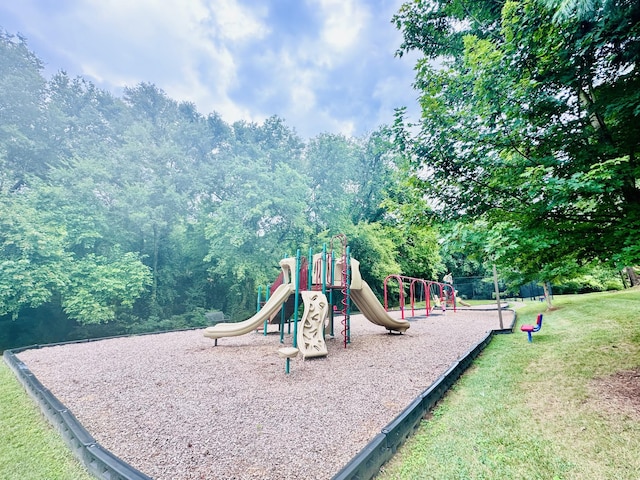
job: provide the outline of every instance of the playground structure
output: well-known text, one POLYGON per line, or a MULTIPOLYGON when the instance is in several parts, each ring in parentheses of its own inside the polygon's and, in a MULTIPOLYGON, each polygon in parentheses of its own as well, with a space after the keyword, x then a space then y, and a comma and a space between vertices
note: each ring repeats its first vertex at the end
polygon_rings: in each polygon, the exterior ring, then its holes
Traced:
POLYGON ((322 253, 313 254, 310 250, 308 258, 302 258, 298 249, 296 257, 289 257, 280 261, 281 273, 271 288, 266 288, 267 298, 262 306, 259 297, 257 313, 245 321, 234 323, 219 323, 204 330, 204 336, 215 340, 215 346, 219 338, 243 335, 262 328, 266 336, 268 323, 279 323, 280 343, 284 342, 285 321, 293 315, 293 320, 288 322, 289 332, 293 323, 293 346, 279 349, 279 355, 287 360, 287 373, 290 358, 294 358, 300 352, 304 358, 328 355, 324 335, 334 336, 334 318, 341 316, 341 331, 345 348, 351 342, 350 327, 351 302, 369 321, 387 329, 389 333, 404 333, 410 326, 408 320, 392 318, 360 275, 360 263, 350 255, 350 251, 343 234, 333 238, 340 240, 342 249, 337 255, 332 243, 329 252, 325 244, 322 253), (302 318, 298 321, 299 297, 305 303, 302 318))
POLYGON ((425 316, 429 316, 434 308, 439 307, 444 313, 449 306, 456 312, 456 293, 451 283, 444 283, 395 274, 387 276, 384 281, 384 307, 360 273, 360 262, 352 257, 344 235, 339 235, 333 238, 329 251, 324 245, 322 253, 314 254, 310 249, 308 257, 301 257, 299 249, 295 257, 287 257, 280 261, 281 272, 275 282, 265 289, 265 302, 261 301, 261 289, 259 289, 256 314, 244 321, 233 323, 219 323, 205 329, 204 336, 214 339, 217 346, 219 338, 243 335, 262 328, 266 336, 268 324, 279 323, 280 343, 284 343, 285 323, 290 331, 293 323, 293 347, 280 349, 279 354, 288 361, 300 352, 304 358, 323 356, 327 354, 325 335, 334 336, 334 318, 341 316, 341 331, 345 348, 351 342, 350 327, 350 318, 352 303, 371 322, 387 329, 389 333, 403 333, 411 326, 405 318, 405 305, 407 285, 412 317, 416 316, 416 302, 419 293, 425 302, 425 316), (398 285, 400 320, 389 315, 390 281, 396 281, 398 285), (299 298, 304 302, 304 313, 298 322, 299 298), (334 250, 333 240, 340 240, 341 248, 338 253, 334 250))
POLYGON ((444 313, 449 305, 456 312, 456 293, 451 283, 444 283, 400 275, 394 274, 386 277, 384 281, 384 309, 388 310, 390 293, 389 282, 393 280, 397 281, 399 294, 399 307, 401 314, 401 318, 405 320, 405 304, 406 286, 408 283, 409 289, 409 297, 411 309, 411 317, 416 317, 416 293, 421 293, 425 303, 425 316, 429 316, 434 308, 439 307, 444 313), (419 292, 416 292, 416 287, 420 287, 419 292))
POLYGON ((301 353, 303 358, 326 356, 328 352, 325 341, 326 334, 334 337, 334 318, 340 317, 341 332, 345 349, 351 341, 351 330, 350 319, 352 304, 371 322, 384 328, 390 333, 402 334, 411 326, 405 316, 405 298, 407 284, 411 308, 411 316, 415 317, 416 294, 421 294, 425 302, 425 315, 429 316, 434 307, 440 307, 444 313, 449 305, 456 311, 456 293, 452 284, 432 281, 399 275, 388 275, 384 281, 384 307, 360 273, 360 262, 352 257, 344 234, 333 238, 329 250, 324 246, 322 252, 314 255, 311 249, 307 257, 302 257, 299 249, 295 257, 287 257, 280 261, 281 272, 275 282, 265 289, 265 302, 261 303, 261 288, 259 289, 256 314, 244 321, 233 323, 219 323, 204 330, 204 336, 215 340, 216 347, 220 338, 242 335, 262 329, 266 336, 268 324, 279 324, 280 344, 284 344, 285 324, 290 335, 293 324, 292 346, 280 348, 278 354, 286 360, 286 372, 289 373, 290 359, 301 353), (390 292, 389 283, 393 280, 398 282, 400 320, 388 314, 390 292), (302 318, 298 319, 300 298, 305 303, 302 318), (340 241, 341 249, 337 254, 333 246, 333 239, 340 241))

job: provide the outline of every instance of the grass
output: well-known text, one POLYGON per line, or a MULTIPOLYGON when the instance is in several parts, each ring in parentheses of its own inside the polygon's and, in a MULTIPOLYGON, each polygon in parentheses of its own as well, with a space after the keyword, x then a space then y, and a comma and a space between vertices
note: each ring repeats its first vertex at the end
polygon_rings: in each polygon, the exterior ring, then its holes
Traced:
MULTIPOLYGON (((534 335, 534 343, 528 343, 524 332, 497 336, 436 408, 432 416, 383 468, 378 480, 419 479, 637 479, 640 469, 640 416, 623 410, 611 411, 592 387, 594 379, 640 367, 640 289, 619 292, 557 297, 554 302, 557 310, 545 313, 542 330, 534 335)), ((56 431, 51 428, 5 364, 0 361, 0 479, 59 480, 92 478, 74 458, 56 431)), ((519 323, 532 323, 544 304, 533 302, 518 306, 519 323)))
POLYGON ((4 480, 81 480, 94 478, 86 471, 74 457, 57 432, 51 427, 40 413, 38 408, 21 386, 7 365, 0 360, 0 478, 4 480))
POLYGON ((545 313, 542 330, 534 335, 533 344, 519 330, 520 323, 533 323, 537 314, 545 306, 534 301, 518 309, 518 326, 514 335, 498 335, 436 408, 428 421, 423 421, 417 432, 382 469, 379 480, 416 479, 637 479, 640 471, 640 416, 632 407, 612 409, 594 387, 594 382, 616 372, 640 368, 640 290, 555 297, 556 310, 545 313))

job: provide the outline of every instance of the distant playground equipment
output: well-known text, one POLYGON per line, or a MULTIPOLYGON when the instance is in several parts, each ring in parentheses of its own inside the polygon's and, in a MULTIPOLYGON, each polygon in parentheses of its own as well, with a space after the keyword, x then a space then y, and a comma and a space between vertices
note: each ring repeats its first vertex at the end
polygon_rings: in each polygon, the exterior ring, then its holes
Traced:
POLYGON ((456 312, 456 292, 451 283, 444 283, 400 275, 393 274, 386 277, 384 281, 384 309, 388 312, 390 292, 389 282, 394 281, 398 282, 399 302, 399 307, 401 314, 401 318, 405 319, 406 286, 408 285, 411 310, 411 317, 415 317, 416 313, 415 302, 424 300, 425 304, 425 316, 429 316, 434 308, 440 308, 444 313, 448 307, 452 307, 456 312))
POLYGON ((468 303, 462 300, 458 294, 458 290, 453 289, 453 283, 454 283, 452 274, 451 273, 447 273, 443 278, 443 282, 446 284, 450 284, 452 286, 453 292, 452 301, 455 307, 456 303, 465 307, 469 307, 472 306, 468 303))
POLYGON ((220 338, 243 335, 263 328, 266 336, 268 323, 279 323, 280 343, 284 343, 285 321, 293 315, 293 320, 288 322, 289 332, 293 323, 293 346, 279 349, 279 355, 286 360, 286 370, 288 374, 290 359, 301 353, 303 358, 326 356, 325 334, 334 335, 334 318, 342 315, 341 330, 345 349, 351 340, 350 326, 351 302, 371 322, 385 328, 391 333, 404 333, 410 326, 408 320, 391 318, 361 275, 358 261, 352 257, 344 235, 339 235, 332 239, 330 250, 324 245, 322 253, 314 254, 311 249, 307 258, 301 257, 299 249, 295 257, 286 258, 280 261, 281 272, 274 284, 266 289, 266 299, 263 305, 259 296, 256 314, 244 321, 233 323, 219 323, 204 330, 204 336, 214 339, 216 347, 220 338), (299 297, 304 301, 304 311, 302 318, 298 321, 299 297), (337 254, 333 247, 333 239, 340 241, 341 251, 337 254))
POLYGON ((532 343, 532 333, 540 331, 542 324, 543 314, 538 314, 537 318, 536 323, 535 325, 531 325, 527 324, 521 326, 521 331, 526 332, 528 336, 528 341, 532 343))
POLYGON ((457 298, 457 303, 458 303, 462 306, 466 307, 470 307, 472 305, 467 302, 464 301, 458 297, 457 298))

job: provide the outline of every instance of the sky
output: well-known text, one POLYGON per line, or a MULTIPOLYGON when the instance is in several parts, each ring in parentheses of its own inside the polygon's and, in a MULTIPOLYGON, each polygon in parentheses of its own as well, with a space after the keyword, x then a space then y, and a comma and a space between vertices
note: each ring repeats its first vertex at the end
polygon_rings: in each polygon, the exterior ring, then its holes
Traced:
POLYGON ((121 96, 124 87, 133 87, 142 82, 154 84, 175 100, 193 102, 202 115, 217 112, 227 124, 240 120, 260 123, 274 114, 280 117, 304 139, 326 132, 358 137, 392 122, 395 107, 407 106, 411 118, 418 112, 417 94, 412 86, 417 55, 394 56, 403 36, 390 21, 403 2, 399 0, 0 0, 0 28, 12 34, 19 33, 26 37, 29 47, 45 64, 44 75, 48 78, 60 70, 90 80, 100 88, 121 96))

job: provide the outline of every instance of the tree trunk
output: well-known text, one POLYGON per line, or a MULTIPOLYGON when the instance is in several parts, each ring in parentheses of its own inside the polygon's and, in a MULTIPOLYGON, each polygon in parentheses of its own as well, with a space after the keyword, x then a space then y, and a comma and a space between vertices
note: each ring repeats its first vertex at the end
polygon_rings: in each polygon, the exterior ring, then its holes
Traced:
POLYGON ((545 298, 547 304, 547 308, 549 309, 553 309, 553 307, 550 293, 547 282, 543 282, 543 287, 545 298))
POLYGON ((157 302, 158 275, 158 249, 159 251, 158 242, 158 228, 156 223, 154 221, 153 226, 153 249, 152 272, 153 278, 151 299, 154 312, 156 312, 157 302))
POLYGON ((632 287, 640 285, 640 280, 637 273, 636 273, 634 268, 632 267, 625 267, 625 271, 629 279, 631 286, 632 287))
POLYGON ((627 279, 625 276, 625 271, 624 269, 620 271, 619 272, 623 286, 624 289, 630 288, 629 287, 627 284, 627 279))

